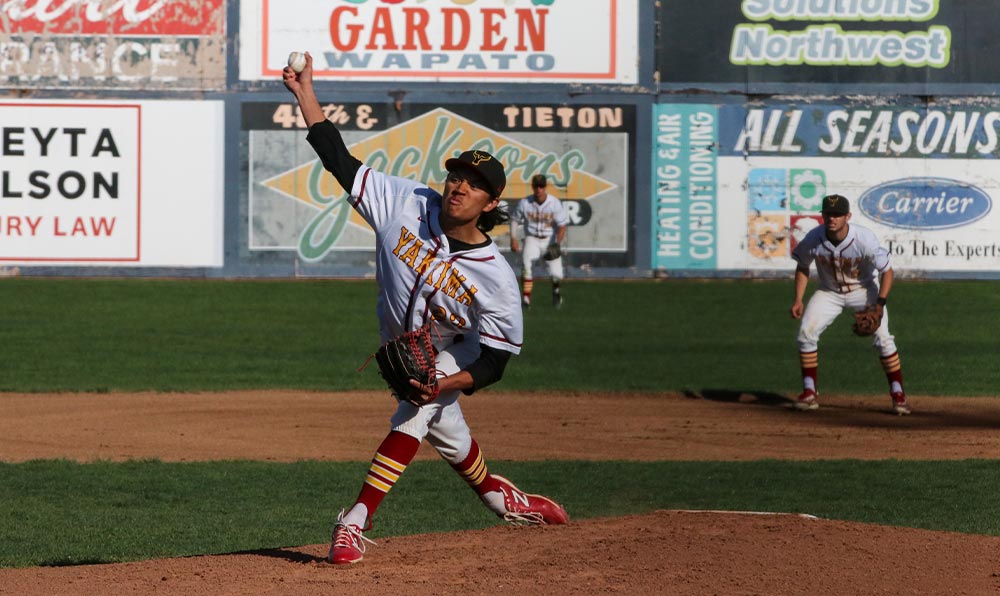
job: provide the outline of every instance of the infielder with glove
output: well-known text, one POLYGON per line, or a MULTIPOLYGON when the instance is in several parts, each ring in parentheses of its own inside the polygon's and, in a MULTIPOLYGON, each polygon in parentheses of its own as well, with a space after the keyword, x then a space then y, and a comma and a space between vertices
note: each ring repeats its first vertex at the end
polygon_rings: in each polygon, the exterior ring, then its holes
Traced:
POLYGON ((508 479, 491 474, 462 414, 458 399, 500 380, 510 356, 521 350, 523 327, 516 276, 487 232, 508 219, 498 202, 506 183, 504 166, 486 151, 467 151, 444 162, 448 173, 442 194, 410 179, 390 176, 367 167, 350 154, 336 126, 325 118, 312 85, 312 57, 306 54, 306 67, 297 74, 290 66, 283 70, 284 85, 294 94, 309 130, 307 138, 325 167, 350 194, 350 204, 376 232, 377 309, 383 346, 376 354, 380 368, 398 402, 389 433, 377 449, 355 504, 338 516, 327 560, 337 565, 359 562, 371 540, 364 536, 380 503, 408 466, 425 438, 478 495, 487 508, 514 524, 561 524, 569 520, 564 508, 548 497, 523 493, 508 479))
POLYGON ((518 202, 511 224, 511 250, 516 253, 522 250, 517 238, 524 234, 524 242, 522 256, 522 280, 523 284, 522 303, 523 307, 530 307, 533 287, 533 264, 541 256, 552 279, 552 297, 554 306, 559 309, 562 304, 560 284, 563 277, 562 248, 565 238, 568 222, 568 218, 559 199, 547 194, 547 179, 545 175, 539 174, 532 177, 532 194, 518 202))
POLYGON ((795 273, 795 297, 790 311, 792 318, 802 319, 797 337, 804 391, 798 396, 795 407, 801 410, 813 410, 819 408, 817 382, 818 360, 818 343, 820 336, 846 308, 855 313, 854 331, 857 335, 873 336, 872 345, 878 354, 889 384, 892 409, 898 415, 909 415, 911 411, 904 392, 900 360, 894 338, 889 331, 886 305, 894 277, 889 254, 872 231, 859 225, 849 223, 851 216, 849 201, 841 195, 834 194, 823 197, 821 211, 824 224, 811 229, 793 251, 792 256, 798 263, 795 273), (803 306, 803 297, 808 283, 810 267, 815 261, 820 285, 810 299, 807 306, 803 306))

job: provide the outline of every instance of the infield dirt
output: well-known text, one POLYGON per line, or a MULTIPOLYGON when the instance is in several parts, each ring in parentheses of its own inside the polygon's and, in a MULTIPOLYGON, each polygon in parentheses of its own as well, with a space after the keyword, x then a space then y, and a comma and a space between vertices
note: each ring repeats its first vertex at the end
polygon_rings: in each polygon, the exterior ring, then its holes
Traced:
MULTIPOLYGON (((361 564, 345 569, 322 564, 327 544, 226 555, 181 558, 112 565, 0 570, 0 594, 93 595, 120 594, 203 595, 236 594, 497 594, 538 595, 632 593, 693 595, 1000 594, 1000 538, 814 519, 797 515, 754 515, 743 513, 659 511, 648 515, 575 521, 560 527, 526 528, 495 527, 480 531, 382 538, 361 564)), ((477 439, 490 459, 697 460, 807 459, 955 459, 1000 457, 1000 401, 988 398, 913 398, 914 415, 900 418, 889 414, 887 396, 851 397, 824 395, 820 411, 794 412, 785 396, 708 390, 696 395, 595 395, 482 393, 462 402, 477 439)), ((219 394, 5 394, 0 397, 0 454, 5 462, 50 458, 120 460, 150 457, 175 462, 234 458, 284 462, 302 459, 368 460, 386 431, 392 407, 383 393, 236 392, 219 394), (335 425, 340 439, 330 440, 335 425)), ((417 457, 436 460, 437 454, 425 447, 417 457)))

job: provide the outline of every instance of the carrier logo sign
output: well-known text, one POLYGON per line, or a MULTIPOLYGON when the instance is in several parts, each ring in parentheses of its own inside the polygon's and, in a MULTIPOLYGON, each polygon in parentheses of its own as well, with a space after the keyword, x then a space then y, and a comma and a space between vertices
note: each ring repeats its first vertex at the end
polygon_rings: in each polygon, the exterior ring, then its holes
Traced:
POLYGON ((953 228, 963 226, 981 219, 991 211, 992 199, 986 192, 977 187, 961 181, 943 178, 922 177, 890 181, 869 189, 859 198, 859 208, 865 215, 879 223, 898 228, 926 230, 953 228))

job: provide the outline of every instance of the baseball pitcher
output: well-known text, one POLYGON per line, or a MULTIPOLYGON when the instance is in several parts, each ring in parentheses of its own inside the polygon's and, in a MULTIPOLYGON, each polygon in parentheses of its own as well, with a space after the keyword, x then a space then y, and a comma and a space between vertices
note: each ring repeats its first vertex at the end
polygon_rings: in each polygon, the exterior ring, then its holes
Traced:
POLYGON ((362 534, 371 528, 376 509, 410 463, 425 438, 477 494, 488 509, 514 524, 561 524, 569 520, 564 508, 550 498, 521 492, 512 482, 488 471, 485 459, 463 416, 458 399, 500 380, 510 357, 520 352, 524 329, 515 274, 487 232, 508 219, 498 200, 507 182, 503 165, 485 151, 469 150, 444 162, 448 175, 441 193, 413 180, 390 176, 366 166, 350 154, 335 125, 325 118, 312 85, 312 57, 306 53, 306 66, 297 72, 290 66, 284 69, 283 82, 295 96, 309 130, 307 138, 325 167, 350 194, 350 204, 376 233, 377 310, 383 347, 377 352, 379 367, 398 400, 390 431, 376 451, 356 502, 338 515, 327 560, 337 565, 359 562, 371 540, 362 534), (411 363, 426 369, 414 374, 406 372, 411 363))
POLYGON ((545 175, 539 174, 532 177, 532 194, 518 202, 511 224, 511 250, 516 253, 522 250, 517 238, 524 236, 522 259, 522 306, 530 308, 533 285, 533 263, 542 256, 552 280, 552 292, 553 306, 558 309, 562 304, 560 284, 563 277, 562 248, 565 238, 568 222, 568 218, 559 199, 547 194, 547 179, 545 175))
POLYGON ((790 311, 792 317, 801 321, 797 337, 804 391, 798 397, 794 407, 801 410, 814 410, 819 407, 817 382, 818 362, 818 343, 820 336, 846 308, 855 312, 855 334, 873 336, 872 345, 878 354, 889 384, 892 409, 898 415, 909 415, 911 411, 904 392, 900 360, 894 338, 888 327, 887 299, 892 288, 894 276, 888 252, 871 230, 849 222, 851 218, 850 205, 845 197, 835 194, 823 197, 821 211, 824 224, 811 229, 793 251, 792 256, 797 262, 794 301, 790 311), (808 283, 810 267, 815 262, 819 286, 805 307, 802 300, 808 283))

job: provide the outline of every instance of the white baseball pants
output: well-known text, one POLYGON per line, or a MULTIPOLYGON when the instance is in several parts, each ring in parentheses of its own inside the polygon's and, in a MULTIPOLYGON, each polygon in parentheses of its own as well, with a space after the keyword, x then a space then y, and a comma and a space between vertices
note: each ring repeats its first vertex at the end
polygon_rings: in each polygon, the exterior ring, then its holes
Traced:
MULTIPOLYGON (((875 303, 878 295, 878 286, 868 286, 846 293, 840 293, 821 289, 814 292, 805 307, 797 339, 800 352, 812 352, 817 350, 820 336, 846 308, 852 311, 862 310, 867 306, 875 303)), ((882 357, 893 355, 897 350, 893 337, 888 330, 889 315, 886 308, 879 328, 873 336, 872 344, 882 357)))
MULTIPOLYGON (((460 391, 453 391, 440 394, 434 401, 419 408, 406 401, 399 401, 397 410, 391 420, 392 430, 404 433, 422 441, 426 439, 448 463, 457 465, 467 457, 471 449, 471 433, 459 404, 460 391)), ((478 347, 477 342, 467 340, 450 346, 438 353, 436 367, 446 374, 454 374, 475 360, 478 347)))
MULTIPOLYGON (((533 263, 540 258, 550 243, 550 238, 540 238, 528 235, 524 239, 522 254, 522 278, 527 281, 533 281, 533 263)), ((544 261, 549 274, 554 281, 560 281, 563 277, 563 270, 562 257, 549 261, 544 261)))

